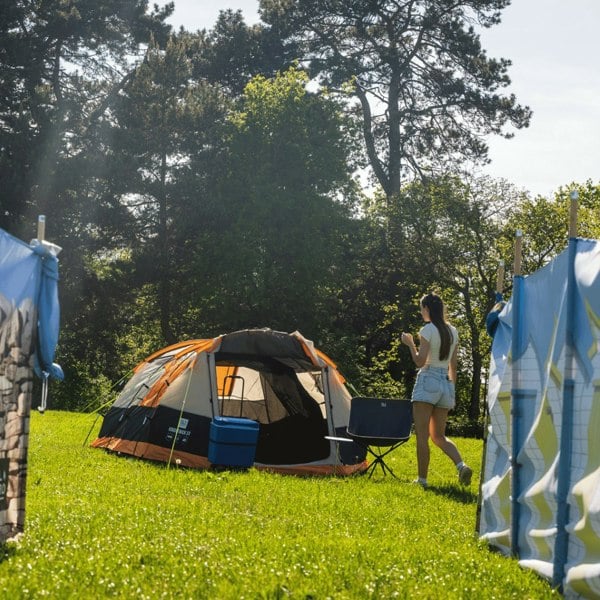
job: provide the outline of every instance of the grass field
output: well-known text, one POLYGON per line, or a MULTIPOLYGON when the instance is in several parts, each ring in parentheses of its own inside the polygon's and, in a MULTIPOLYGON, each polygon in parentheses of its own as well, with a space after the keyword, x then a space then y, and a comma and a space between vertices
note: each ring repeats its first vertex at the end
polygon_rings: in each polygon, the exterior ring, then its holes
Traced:
MULTIPOLYGON (((256 471, 215 473, 178 469, 120 457, 83 445, 95 417, 90 415, 51 411, 32 415, 25 534, 19 546, 0 546, 0 598, 137 598, 243 599, 460 598, 485 599, 558 597, 546 582, 519 567, 515 561, 490 551, 475 535, 478 477, 468 491, 457 486, 454 467, 437 449, 433 449, 428 491, 410 483, 416 472, 414 440, 394 452, 390 463, 399 477, 299 478, 256 471)), ((481 440, 457 439, 464 456, 479 474, 482 450, 481 440)))

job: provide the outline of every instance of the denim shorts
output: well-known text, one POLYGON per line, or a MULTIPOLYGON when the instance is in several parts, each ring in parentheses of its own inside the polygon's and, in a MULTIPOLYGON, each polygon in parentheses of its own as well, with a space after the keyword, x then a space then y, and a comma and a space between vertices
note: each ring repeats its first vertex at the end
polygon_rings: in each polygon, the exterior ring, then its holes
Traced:
POLYGON ((435 367, 424 367, 419 370, 413 390, 412 397, 412 401, 426 402, 440 408, 451 409, 455 407, 455 388, 454 383, 449 380, 447 368, 435 367))

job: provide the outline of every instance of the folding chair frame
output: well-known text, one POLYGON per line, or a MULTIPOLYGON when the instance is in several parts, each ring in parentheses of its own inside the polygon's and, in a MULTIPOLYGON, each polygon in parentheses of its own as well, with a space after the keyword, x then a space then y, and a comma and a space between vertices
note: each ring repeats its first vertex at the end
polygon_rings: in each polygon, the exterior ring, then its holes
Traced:
POLYGON ((385 461, 385 457, 390 453, 405 443, 407 439, 400 440, 392 445, 386 447, 385 451, 382 451, 382 447, 377 446, 377 444, 365 444, 359 439, 355 438, 352 440, 364 448, 365 448, 368 453, 372 455, 374 459, 365 472, 369 474, 369 478, 371 478, 378 465, 380 467, 384 476, 388 473, 392 475, 394 478, 398 478, 393 471, 385 461), (376 447, 378 451, 375 450, 376 447))

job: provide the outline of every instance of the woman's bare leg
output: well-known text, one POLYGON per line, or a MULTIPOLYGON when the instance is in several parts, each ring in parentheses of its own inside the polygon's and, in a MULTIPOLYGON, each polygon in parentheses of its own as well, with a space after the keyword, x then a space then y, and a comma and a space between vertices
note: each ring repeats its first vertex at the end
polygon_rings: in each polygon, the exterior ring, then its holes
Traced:
POLYGON ((429 442, 430 428, 430 420, 434 406, 426 402, 413 401, 413 420, 415 429, 417 450, 417 455, 418 477, 423 480, 427 479, 430 456, 429 442))
POLYGON ((447 418, 448 414, 448 409, 434 407, 429 422, 429 434, 434 444, 438 447, 457 465, 462 461, 461 456, 456 445, 445 435, 447 418))

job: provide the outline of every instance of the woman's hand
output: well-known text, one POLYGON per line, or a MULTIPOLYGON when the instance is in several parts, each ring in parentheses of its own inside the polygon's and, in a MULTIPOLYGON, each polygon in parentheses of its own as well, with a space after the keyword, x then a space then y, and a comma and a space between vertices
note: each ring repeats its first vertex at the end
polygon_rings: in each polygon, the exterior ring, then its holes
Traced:
POLYGON ((416 346, 415 345, 413 337, 410 333, 406 333, 404 331, 401 335, 401 342, 408 346, 409 346, 409 348, 416 346))
POLYGON ((428 340, 424 338, 420 338, 420 345, 419 350, 417 350, 413 337, 410 333, 403 333, 401 335, 401 342, 407 345, 411 354, 411 357, 417 367, 421 368, 425 365, 429 351, 429 344, 428 340))

